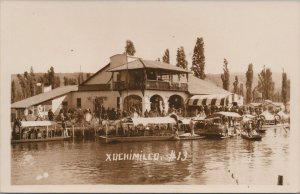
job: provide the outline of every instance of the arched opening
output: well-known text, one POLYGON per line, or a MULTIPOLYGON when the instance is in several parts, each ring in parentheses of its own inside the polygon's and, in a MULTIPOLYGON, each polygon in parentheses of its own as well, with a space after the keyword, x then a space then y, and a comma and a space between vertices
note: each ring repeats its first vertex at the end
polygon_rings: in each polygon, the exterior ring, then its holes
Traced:
POLYGON ((167 112, 171 113, 169 112, 174 112, 174 111, 178 114, 184 114, 185 108, 184 101, 182 97, 178 95, 174 95, 170 96, 170 97, 168 101, 169 103, 169 111, 167 112))
POLYGON ((162 97, 158 95, 153 95, 150 99, 150 107, 151 111, 158 111, 156 112, 161 113, 165 108, 164 102, 162 97))
POLYGON ((123 110, 129 112, 137 111, 139 113, 143 112, 142 111, 142 98, 140 96, 136 95, 130 95, 126 97, 125 97, 123 105, 123 110))

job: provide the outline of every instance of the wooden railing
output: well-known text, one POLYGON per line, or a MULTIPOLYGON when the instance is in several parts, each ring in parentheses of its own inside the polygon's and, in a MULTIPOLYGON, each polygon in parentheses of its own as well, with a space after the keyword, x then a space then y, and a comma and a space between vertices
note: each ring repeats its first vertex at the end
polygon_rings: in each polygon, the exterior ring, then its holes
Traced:
POLYGON ((172 83, 161 81, 153 81, 148 80, 147 82, 146 80, 146 84, 138 82, 129 82, 127 85, 125 81, 115 82, 113 84, 113 89, 116 90, 127 90, 125 89, 134 90, 146 89, 153 90, 162 90, 181 91, 188 91, 188 87, 187 83, 172 83))
POLYGON ((111 89, 111 84, 91 84, 89 85, 80 85, 78 89, 80 91, 106 91, 111 89))

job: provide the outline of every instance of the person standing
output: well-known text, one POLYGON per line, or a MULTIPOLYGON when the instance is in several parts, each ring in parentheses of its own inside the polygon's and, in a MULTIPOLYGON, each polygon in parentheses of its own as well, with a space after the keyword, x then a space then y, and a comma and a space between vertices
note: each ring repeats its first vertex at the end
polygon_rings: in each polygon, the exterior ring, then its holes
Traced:
POLYGON ((54 117, 54 112, 53 114, 52 109, 49 109, 48 114, 48 119, 51 121, 53 121, 54 117))

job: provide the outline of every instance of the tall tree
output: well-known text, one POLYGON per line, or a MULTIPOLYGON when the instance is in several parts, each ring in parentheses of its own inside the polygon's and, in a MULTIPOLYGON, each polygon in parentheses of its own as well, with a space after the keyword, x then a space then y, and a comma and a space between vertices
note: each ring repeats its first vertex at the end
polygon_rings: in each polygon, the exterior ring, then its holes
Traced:
POLYGON ((265 66, 264 68, 258 76, 259 77, 258 84, 258 88, 262 95, 263 100, 270 99, 268 100, 272 99, 274 92, 275 85, 272 79, 272 72, 270 68, 265 69, 265 66))
POLYGON ((287 102, 290 101, 290 79, 288 79, 287 84, 287 102))
POLYGON ((28 94, 27 88, 26 85, 26 81, 24 77, 20 74, 17 74, 17 76, 19 81, 20 87, 21 85, 22 94, 21 98, 23 99, 29 97, 28 94))
POLYGON ((247 104, 251 102, 252 100, 252 92, 253 76, 253 65, 251 62, 248 66, 248 69, 246 73, 246 102, 247 104))
POLYGON ((51 84, 51 88, 54 89, 55 87, 55 75, 54 66, 53 68, 51 65, 50 70, 48 70, 48 82, 50 86, 51 84))
POLYGON ((170 60, 169 49, 166 49, 163 57, 162 58, 163 62, 170 64, 170 60))
POLYGON ((283 70, 282 75, 282 84, 281 95, 282 99, 281 99, 285 106, 288 101, 288 82, 287 75, 283 70))
POLYGON ((238 94, 239 94, 239 84, 238 77, 236 74, 235 79, 235 80, 233 84, 233 93, 238 94))
POLYGON ((196 77, 197 77, 201 79, 205 79, 206 75, 204 71, 205 69, 205 63, 204 48, 204 44, 202 36, 201 38, 197 38, 196 44, 194 48, 194 51, 192 61, 192 65, 191 69, 196 77))
POLYGON ((244 88, 243 83, 240 83, 239 95, 244 96, 244 88))
POLYGON ((188 63, 186 59, 186 57, 185 52, 183 47, 181 45, 181 47, 177 49, 177 54, 176 56, 177 62, 176 66, 181 68, 183 69, 187 69, 188 63))
POLYGON ((30 69, 29 80, 30 93, 31 95, 29 96, 33 96, 36 95, 36 87, 37 87, 36 85, 37 83, 35 74, 32 65, 30 69))
POLYGON ((15 102, 16 100, 17 92, 16 85, 14 80, 12 80, 11 85, 11 103, 15 102))
POLYGON ((133 43, 131 40, 127 40, 126 42, 125 51, 126 54, 131 56, 135 56, 134 55, 136 51, 133 43))
POLYGON ((227 90, 228 91, 229 91, 230 79, 229 81, 230 77, 228 66, 228 62, 227 59, 224 59, 223 71, 223 75, 222 73, 221 77, 223 84, 223 89, 227 90))

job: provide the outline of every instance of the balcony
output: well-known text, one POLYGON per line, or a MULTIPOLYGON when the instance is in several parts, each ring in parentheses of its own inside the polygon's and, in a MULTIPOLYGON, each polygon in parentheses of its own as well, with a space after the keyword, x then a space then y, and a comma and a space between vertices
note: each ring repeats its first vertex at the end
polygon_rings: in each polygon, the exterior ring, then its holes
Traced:
POLYGON ((128 85, 125 81, 115 82, 113 84, 113 89, 116 90, 139 90, 143 88, 145 89, 152 90, 172 91, 184 91, 182 92, 188 91, 188 87, 187 83, 173 83, 161 81, 154 81, 147 80, 145 86, 143 83, 129 82, 128 85))

